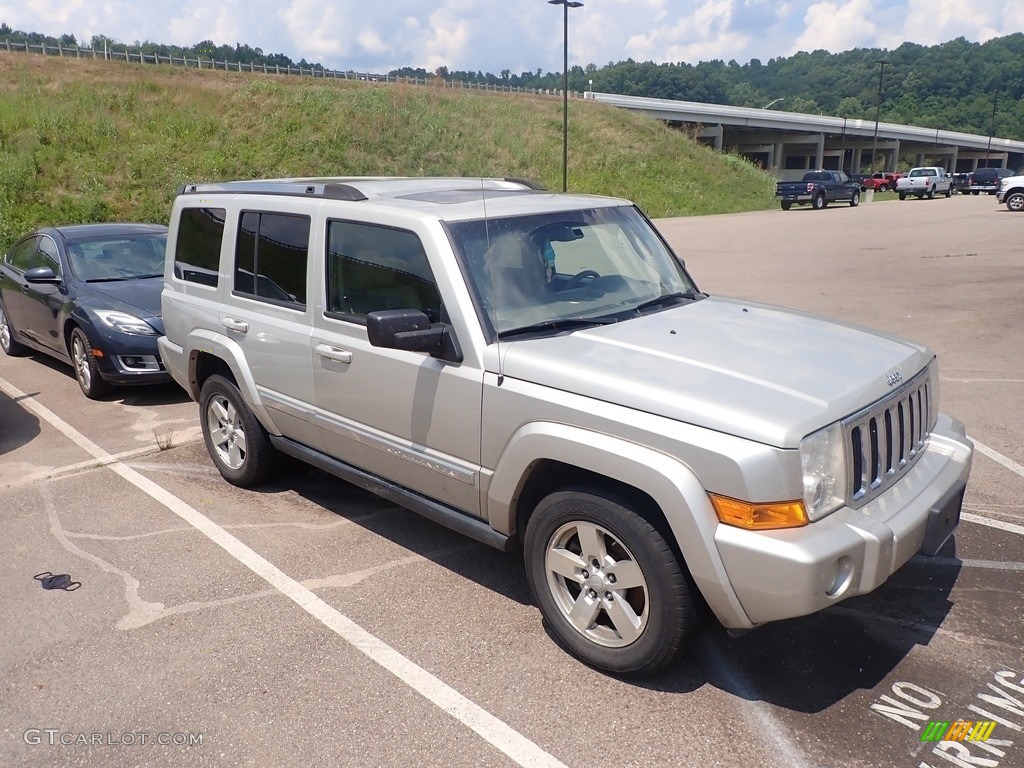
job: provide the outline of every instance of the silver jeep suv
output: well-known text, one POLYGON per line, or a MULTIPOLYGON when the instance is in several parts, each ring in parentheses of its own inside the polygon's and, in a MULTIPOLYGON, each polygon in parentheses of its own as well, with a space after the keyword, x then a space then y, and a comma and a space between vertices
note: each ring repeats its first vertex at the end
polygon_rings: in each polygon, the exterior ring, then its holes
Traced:
POLYGON ((277 466, 275 452, 291 455, 501 550, 522 549, 532 594, 558 641, 588 664, 618 674, 651 674, 677 657, 697 631, 698 604, 703 602, 725 627, 738 630, 814 612, 876 588, 915 554, 938 552, 957 525, 973 452, 962 425, 937 411, 937 364, 930 350, 898 338, 773 307, 703 295, 649 220, 629 201, 574 194, 552 194, 515 179, 341 178, 235 182, 182 187, 174 202, 168 240, 160 353, 169 371, 198 401, 207 449, 225 480, 243 487, 261 483, 277 466))

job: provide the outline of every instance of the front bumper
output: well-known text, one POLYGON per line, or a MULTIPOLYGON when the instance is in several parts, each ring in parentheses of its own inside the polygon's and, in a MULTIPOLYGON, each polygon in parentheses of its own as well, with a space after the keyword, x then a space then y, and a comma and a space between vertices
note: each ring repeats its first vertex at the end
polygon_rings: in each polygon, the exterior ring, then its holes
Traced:
POLYGON ((102 356, 96 356, 99 373, 103 380, 116 385, 155 384, 171 381, 171 374, 164 368, 158 349, 156 336, 137 336, 114 332, 97 331, 100 340, 89 339, 95 349, 102 352, 102 356))
POLYGON ((875 500, 856 510, 846 506, 818 521, 801 528, 776 531, 754 532, 719 524, 714 539, 731 584, 751 623, 740 628, 814 613, 850 597, 872 592, 917 553, 934 554, 956 527, 973 454, 973 444, 967 439, 963 425, 941 413, 924 454, 903 478, 875 500))

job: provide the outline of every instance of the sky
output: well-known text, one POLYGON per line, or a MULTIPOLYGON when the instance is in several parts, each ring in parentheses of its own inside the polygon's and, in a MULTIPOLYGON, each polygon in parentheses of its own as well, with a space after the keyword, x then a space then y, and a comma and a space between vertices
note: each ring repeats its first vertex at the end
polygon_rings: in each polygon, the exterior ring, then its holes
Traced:
MULTIPOLYGON (((332 69, 380 73, 403 67, 493 73, 562 72, 563 8, 537 0, 217 0, 0 0, 0 21, 18 30, 52 35, 73 34, 81 44, 100 34, 126 44, 143 41, 189 46, 208 39, 219 45, 247 44, 268 54, 282 53, 297 62, 301 59, 332 69)), ((838 52, 860 47, 892 49, 907 41, 930 46, 960 37, 975 42, 1024 31, 1024 0, 584 0, 584 7, 569 9, 569 65, 602 65, 627 60, 696 64, 713 59, 743 63, 820 49, 838 52)))

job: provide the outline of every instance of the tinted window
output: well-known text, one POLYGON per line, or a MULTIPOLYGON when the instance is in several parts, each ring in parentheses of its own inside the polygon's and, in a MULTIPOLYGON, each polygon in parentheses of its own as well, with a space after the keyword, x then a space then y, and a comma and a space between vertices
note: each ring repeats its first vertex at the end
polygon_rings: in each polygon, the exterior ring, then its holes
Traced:
POLYGON ((42 236, 39 241, 39 250, 37 260, 36 267, 50 267, 54 273, 59 278, 62 274, 59 255, 55 242, 49 236, 42 236))
POLYGON ((9 254, 6 261, 12 266, 19 270, 23 271, 32 268, 37 250, 38 237, 33 237, 25 240, 18 244, 9 254))
POLYGON ((209 208, 183 208, 180 215, 175 254, 174 275, 185 280, 211 286, 217 286, 220 251, 224 232, 225 209, 209 208))
POLYGON ((277 302, 305 305, 310 218, 303 216, 250 211, 242 214, 239 224, 233 289, 237 292, 277 302))
POLYGON ((327 312, 361 317, 373 311, 391 309, 416 309, 424 311, 433 323, 440 320, 440 297, 424 250, 418 237, 412 232, 388 227, 341 221, 331 221, 328 228, 327 291, 327 312))

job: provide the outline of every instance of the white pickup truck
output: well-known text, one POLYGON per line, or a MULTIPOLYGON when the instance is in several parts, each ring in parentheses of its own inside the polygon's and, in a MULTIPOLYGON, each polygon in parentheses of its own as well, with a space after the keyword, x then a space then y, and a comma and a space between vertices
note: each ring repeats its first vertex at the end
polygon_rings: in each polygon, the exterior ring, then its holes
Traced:
POLYGON ((952 178, 943 167, 920 167, 911 169, 907 175, 897 179, 896 188, 900 200, 904 200, 909 196, 915 196, 919 199, 926 197, 932 200, 938 193, 950 197, 952 193, 952 178))

